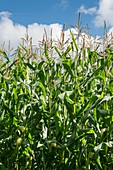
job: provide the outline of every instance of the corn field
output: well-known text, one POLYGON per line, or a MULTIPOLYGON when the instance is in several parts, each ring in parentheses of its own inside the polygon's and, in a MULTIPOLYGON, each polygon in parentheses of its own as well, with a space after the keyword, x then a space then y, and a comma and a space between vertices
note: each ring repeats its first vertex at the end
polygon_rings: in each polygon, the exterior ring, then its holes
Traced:
POLYGON ((43 41, 43 49, 40 47, 40 53, 37 55, 30 49, 21 44, 16 53, 16 57, 12 60, 10 60, 6 52, 0 49, 0 54, 2 58, 0 61, 0 169, 3 170, 79 170, 113 170, 113 51, 110 47, 106 47, 104 52, 99 53, 96 47, 93 51, 90 47, 81 46, 82 48, 78 47, 74 34, 70 30, 71 41, 65 46, 63 38, 57 43, 59 44, 53 46, 51 42, 43 41), (58 58, 53 57, 52 49, 58 58))

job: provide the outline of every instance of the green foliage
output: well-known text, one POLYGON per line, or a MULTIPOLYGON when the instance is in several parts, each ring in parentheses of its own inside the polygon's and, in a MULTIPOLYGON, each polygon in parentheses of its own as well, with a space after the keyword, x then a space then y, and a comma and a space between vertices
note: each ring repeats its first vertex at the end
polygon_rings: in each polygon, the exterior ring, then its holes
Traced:
POLYGON ((102 56, 98 53, 89 49, 85 49, 85 53, 81 50, 78 49, 73 33, 71 31, 72 41, 71 43, 67 48, 65 52, 61 53, 57 47, 53 47, 61 59, 58 60, 50 58, 48 49, 45 43, 45 59, 41 59, 39 63, 28 56, 27 49, 22 52, 18 49, 18 55, 16 60, 12 62, 9 60, 5 52, 0 51, 4 56, 6 60, 4 62, 0 67, 0 169, 5 170, 38 170, 52 170, 63 169, 67 170, 71 169, 82 170, 80 169, 88 170, 92 169, 93 170, 109 170, 113 169, 113 90, 113 69, 112 64, 113 52, 108 49, 106 55, 107 56, 102 56), (76 56, 73 59, 69 54, 74 51, 76 56))

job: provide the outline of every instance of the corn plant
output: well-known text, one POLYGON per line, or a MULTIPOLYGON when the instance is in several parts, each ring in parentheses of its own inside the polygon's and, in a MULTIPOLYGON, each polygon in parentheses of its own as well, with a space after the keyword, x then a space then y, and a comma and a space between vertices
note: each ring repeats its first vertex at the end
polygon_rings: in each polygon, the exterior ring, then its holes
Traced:
MULTIPOLYGON (((59 59, 55 59, 50 52, 46 41, 43 42, 43 51, 40 55, 40 60, 38 60, 33 56, 36 56, 21 44, 17 51, 16 58, 12 61, 8 58, 7 53, 1 50, 0 53, 5 59, 0 64, 0 169, 5 170, 44 170, 52 170, 63 169, 67 170, 71 169, 82 170, 80 169, 89 170, 113 170, 113 86, 113 68, 112 64, 113 58, 113 51, 107 47, 105 55, 89 48, 82 47, 81 49, 78 48, 75 37, 72 31, 70 31, 71 42, 61 51, 56 45, 51 47, 59 57, 59 59), (75 55, 72 58, 71 54, 75 55)), ((63 39, 61 44, 58 44, 63 47, 63 39)))

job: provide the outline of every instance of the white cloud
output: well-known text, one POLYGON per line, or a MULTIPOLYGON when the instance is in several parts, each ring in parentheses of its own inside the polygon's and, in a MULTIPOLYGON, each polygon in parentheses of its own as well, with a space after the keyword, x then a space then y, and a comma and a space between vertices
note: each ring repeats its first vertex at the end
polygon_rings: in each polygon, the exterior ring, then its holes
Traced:
POLYGON ((96 24, 94 25, 99 27, 104 25, 103 24, 104 20, 106 21, 107 25, 112 26, 113 26, 113 17, 112 19, 113 15, 113 1, 111 0, 100 0, 99 2, 99 6, 95 19, 94 23, 96 24))
MULTIPOLYGON (((22 25, 18 24, 14 24, 12 20, 9 18, 11 14, 8 12, 1 12, 0 15, 0 45, 2 45, 5 41, 6 46, 8 46, 8 42, 10 41, 11 45, 11 47, 15 47, 16 48, 18 44, 22 42, 21 39, 21 38, 25 38, 26 31, 26 27, 22 25)), ((30 37, 32 37, 33 41, 33 45, 38 45, 39 41, 42 41, 44 33, 44 28, 49 36, 52 28, 53 35, 53 39, 58 38, 60 37, 61 31, 63 26, 57 23, 54 23, 49 25, 43 24, 34 23, 30 25, 28 25, 28 32, 30 37)))
POLYGON ((113 0, 99 0, 98 7, 99 8, 95 7, 87 8, 83 5, 79 8, 78 12, 80 12, 86 14, 95 14, 94 20, 93 22, 96 27, 103 27, 104 23, 105 20, 107 24, 107 26, 113 26, 113 18, 112 20, 113 14, 113 0))
POLYGON ((86 14, 90 14, 90 15, 95 13, 97 10, 97 8, 95 7, 89 8, 85 8, 85 6, 83 5, 79 8, 78 12, 86 14))
POLYGON ((5 41, 6 45, 7 45, 9 41, 9 39, 12 45, 13 46, 17 46, 17 44, 20 40, 20 38, 24 36, 25 32, 25 27, 21 25, 17 24, 14 25, 11 19, 9 19, 10 13, 8 12, 1 12, 0 15, 0 35, 1 33, 0 38, 0 44, 3 44, 5 41))
POLYGON ((1 20, 7 18, 12 14, 7 11, 2 11, 4 12, 0 12, 0 14, 1 20))

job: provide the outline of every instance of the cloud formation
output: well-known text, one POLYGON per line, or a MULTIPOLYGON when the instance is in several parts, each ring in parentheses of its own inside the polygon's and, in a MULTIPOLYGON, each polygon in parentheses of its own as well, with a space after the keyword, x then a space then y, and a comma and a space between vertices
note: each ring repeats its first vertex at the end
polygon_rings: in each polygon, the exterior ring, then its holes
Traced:
POLYGON ((113 26, 113 18, 112 20, 113 12, 113 1, 111 0, 99 0, 98 7, 99 8, 95 7, 87 8, 83 5, 79 8, 78 12, 80 12, 86 14, 91 14, 89 15, 95 14, 94 19, 94 21, 93 22, 96 27, 103 27, 104 23, 105 20, 107 24, 107 26, 113 26))
MULTIPOLYGON (((16 48, 18 44, 22 42, 21 39, 21 38, 25 38, 26 31, 26 27, 22 25, 18 24, 14 24, 12 20, 10 18, 11 13, 7 12, 1 12, 0 15, 0 45, 2 45, 5 41, 6 46, 8 46, 8 42, 10 41, 11 45, 11 47, 15 47, 16 48)), ((43 24, 34 23, 29 25, 28 26, 28 33, 31 38, 32 36, 33 41, 33 45, 38 45, 39 41, 42 41, 44 33, 44 29, 46 30, 47 34, 47 35, 51 35, 50 34, 52 28, 53 35, 53 39, 58 38, 60 37, 61 31, 63 26, 57 23, 54 23, 49 25, 43 24)))
POLYGON ((98 8, 94 23, 96 24, 94 25, 98 27, 99 26, 103 26, 103 24, 104 20, 105 20, 108 26, 113 26, 113 18, 112 20, 113 14, 113 1, 111 0, 99 0, 99 8, 98 8))
POLYGON ((97 8, 96 7, 88 8, 87 8, 83 5, 79 8, 78 12, 86 14, 90 14, 90 15, 94 14, 97 10, 97 8))

